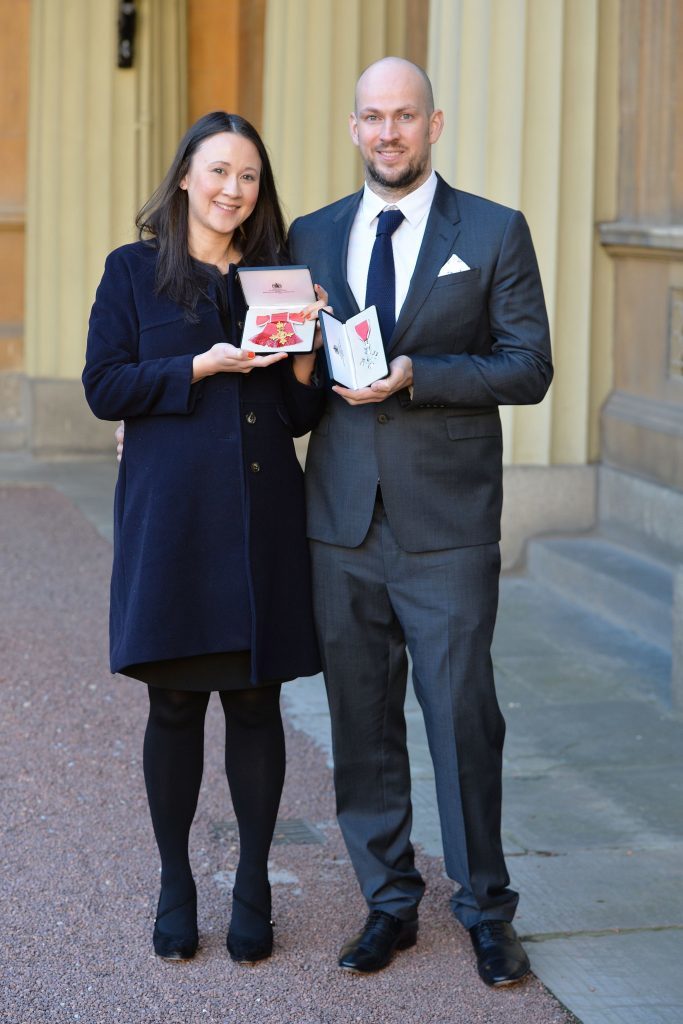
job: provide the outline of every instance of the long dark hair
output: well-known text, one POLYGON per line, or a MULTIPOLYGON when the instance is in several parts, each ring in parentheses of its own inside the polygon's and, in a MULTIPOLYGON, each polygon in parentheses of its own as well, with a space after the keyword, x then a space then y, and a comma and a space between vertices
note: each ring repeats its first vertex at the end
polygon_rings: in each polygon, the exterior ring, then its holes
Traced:
POLYGON ((179 184, 188 172, 193 155, 204 140, 214 135, 225 132, 238 134, 251 141, 257 149, 262 165, 257 202, 253 212, 238 230, 242 264, 248 265, 276 265, 286 260, 285 228, 270 162, 264 143, 255 128, 239 115, 216 111, 203 116, 192 125, 183 136, 171 165, 162 182, 138 213, 135 222, 141 240, 153 240, 159 251, 156 273, 156 289, 185 307, 189 318, 196 319, 195 309, 200 296, 210 296, 210 283, 220 278, 218 270, 194 259, 188 251, 188 196, 179 184))

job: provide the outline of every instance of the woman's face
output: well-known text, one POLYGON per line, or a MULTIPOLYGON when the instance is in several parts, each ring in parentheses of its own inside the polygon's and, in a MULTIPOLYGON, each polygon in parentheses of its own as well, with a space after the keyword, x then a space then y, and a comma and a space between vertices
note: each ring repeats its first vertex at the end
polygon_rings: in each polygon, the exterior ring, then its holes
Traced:
POLYGON ((193 155, 188 172, 179 184, 188 193, 188 228, 191 235, 218 235, 230 238, 232 234, 252 213, 258 199, 261 163, 256 146, 248 139, 236 133, 222 132, 204 139, 193 155))

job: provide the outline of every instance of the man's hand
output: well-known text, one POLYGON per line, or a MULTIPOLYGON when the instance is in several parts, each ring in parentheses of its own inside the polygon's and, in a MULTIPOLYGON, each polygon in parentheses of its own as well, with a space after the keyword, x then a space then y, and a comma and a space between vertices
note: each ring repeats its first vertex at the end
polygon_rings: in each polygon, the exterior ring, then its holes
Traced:
POLYGON ((389 375, 385 378, 375 382, 367 388, 352 390, 336 384, 332 389, 351 405, 356 405, 382 402, 391 395, 413 385, 413 378, 412 361, 409 356, 401 355, 389 362, 389 375))
POLYGON ((310 384, 316 360, 316 352, 323 344, 322 333, 317 316, 322 308, 332 315, 333 309, 328 304, 328 294, 322 286, 315 284, 314 288, 318 301, 302 310, 302 314, 307 320, 316 319, 313 349, 310 353, 305 352, 293 353, 293 371, 299 382, 307 385, 310 384))
MULTIPOLYGON (((301 315, 307 320, 316 320, 313 350, 315 351, 322 347, 323 342, 321 329, 317 318, 321 308, 332 315, 334 309, 328 304, 329 298, 327 291, 321 285, 315 284, 314 289, 318 300, 301 310, 301 315)), ((294 353, 295 356, 305 355, 309 353, 294 353)))
POLYGON ((116 449, 117 461, 120 462, 123 454, 124 434, 124 422, 122 419, 115 431, 114 437, 116 442, 116 449))

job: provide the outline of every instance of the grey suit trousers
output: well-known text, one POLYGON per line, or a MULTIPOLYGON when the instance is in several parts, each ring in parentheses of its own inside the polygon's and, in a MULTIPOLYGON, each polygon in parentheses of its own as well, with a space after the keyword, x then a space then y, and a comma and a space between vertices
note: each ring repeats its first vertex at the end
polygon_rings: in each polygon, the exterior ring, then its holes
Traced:
POLYGON ((414 688, 424 716, 434 771, 447 874, 461 886, 452 899, 454 914, 467 929, 484 918, 512 920, 519 897, 509 887, 500 834, 502 750, 505 728, 495 694, 490 651, 497 607, 500 560, 498 543, 412 554, 398 547, 380 500, 376 505, 369 533, 360 547, 348 548, 311 541, 315 610, 331 714, 338 818, 367 905, 405 919, 413 917, 425 886, 415 865, 410 836, 412 816, 404 707, 408 666, 406 649, 411 653, 414 688))

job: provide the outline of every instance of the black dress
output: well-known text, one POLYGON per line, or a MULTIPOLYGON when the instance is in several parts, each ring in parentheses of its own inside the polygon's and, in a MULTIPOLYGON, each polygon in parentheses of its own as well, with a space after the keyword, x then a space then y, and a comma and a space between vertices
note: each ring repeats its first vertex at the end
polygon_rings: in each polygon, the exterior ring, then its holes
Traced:
MULTIPOLYGON (((251 688, 250 677, 251 651, 224 652, 180 658, 167 659, 129 666, 122 670, 122 674, 142 681, 150 685, 166 688, 197 692, 244 689, 251 688)), ((278 683, 282 680, 272 680, 271 683, 278 683)), ((269 681, 262 681, 260 685, 265 685, 269 681)))

